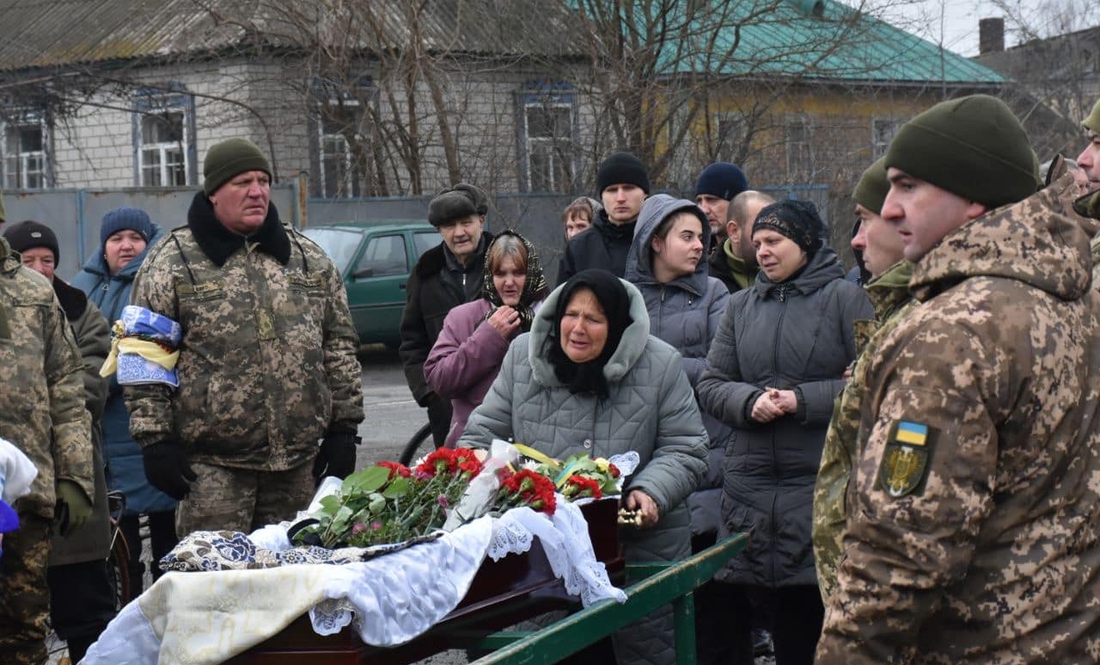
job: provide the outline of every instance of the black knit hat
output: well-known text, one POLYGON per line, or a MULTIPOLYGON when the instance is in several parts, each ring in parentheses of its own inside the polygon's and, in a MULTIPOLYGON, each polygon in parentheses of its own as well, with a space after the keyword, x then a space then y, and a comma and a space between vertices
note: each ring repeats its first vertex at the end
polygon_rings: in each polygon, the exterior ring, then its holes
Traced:
POLYGON ((695 189, 695 197, 702 195, 712 195, 728 201, 733 199, 736 195, 748 189, 747 179, 739 167, 734 164, 726 162, 717 162, 709 165, 703 170, 698 179, 695 189))
POLYGON ((1037 161, 1024 128, 1004 102, 988 95, 972 95, 940 103, 918 115, 901 127, 890 144, 885 159, 885 166, 897 168, 905 173, 988 208, 992 208, 1019 201, 1035 193, 1039 184, 1037 161))
POLYGON ((208 197, 227 181, 240 173, 256 170, 265 172, 269 177, 273 177, 271 165, 257 145, 248 139, 240 138, 231 138, 213 145, 207 152, 204 160, 203 171, 204 176, 203 189, 208 197))
POLYGON ((618 152, 609 156, 600 164, 597 174, 597 192, 600 194, 609 187, 616 184, 630 184, 638 187, 648 194, 651 187, 646 168, 636 156, 628 152, 618 152))
POLYGON ((885 198, 889 191, 890 187, 885 165, 885 156, 877 160, 864 171, 852 194, 852 199, 857 203, 876 215, 881 214, 885 198))
POLYGON ((763 229, 769 229, 780 233, 793 241, 811 257, 823 246, 823 241, 827 231, 824 223, 813 204, 807 201, 791 200, 783 200, 764 207, 759 213, 753 225, 753 233, 763 229))
POLYGON ((20 252, 37 247, 45 247, 53 251, 55 263, 59 261, 59 244, 55 233, 48 227, 35 221, 27 220, 12 225, 4 229, 3 234, 13 250, 20 252))
POLYGON ((460 183, 452 188, 443 189, 429 203, 428 221, 434 226, 438 227, 474 215, 485 215, 488 210, 488 198, 484 191, 472 184, 460 183))

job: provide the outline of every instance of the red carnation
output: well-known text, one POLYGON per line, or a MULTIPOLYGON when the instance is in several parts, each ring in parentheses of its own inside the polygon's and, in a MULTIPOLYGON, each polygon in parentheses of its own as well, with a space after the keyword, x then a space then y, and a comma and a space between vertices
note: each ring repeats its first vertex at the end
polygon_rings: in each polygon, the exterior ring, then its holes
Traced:
POLYGON ((375 465, 389 469, 389 474, 388 479, 391 480, 398 476, 407 478, 412 475, 412 470, 399 462, 387 461, 380 461, 375 465))

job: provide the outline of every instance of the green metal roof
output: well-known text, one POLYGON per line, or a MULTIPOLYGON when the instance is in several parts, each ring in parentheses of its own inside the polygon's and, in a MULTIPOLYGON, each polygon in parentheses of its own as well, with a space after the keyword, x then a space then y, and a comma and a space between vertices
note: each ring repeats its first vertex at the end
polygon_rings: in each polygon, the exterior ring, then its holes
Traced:
MULTIPOLYGON (((693 51, 691 45, 666 42, 659 61, 659 70, 665 74, 707 73, 735 76, 797 76, 801 78, 900 83, 1001 84, 1007 80, 994 70, 833 0, 708 0, 713 12, 698 12, 693 32, 702 38, 714 36, 714 45, 693 51), (724 27, 715 33, 713 27, 716 14, 724 27)), ((660 19, 675 23, 675 17, 667 16, 660 19)))

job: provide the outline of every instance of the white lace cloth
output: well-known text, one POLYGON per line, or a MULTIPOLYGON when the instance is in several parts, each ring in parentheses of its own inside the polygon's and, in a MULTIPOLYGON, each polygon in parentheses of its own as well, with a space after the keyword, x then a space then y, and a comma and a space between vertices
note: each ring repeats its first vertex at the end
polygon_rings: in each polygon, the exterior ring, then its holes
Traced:
MULTIPOLYGON (((579 597, 585 606, 608 597, 624 603, 626 595, 610 584, 604 566, 595 559, 581 510, 560 497, 552 520, 527 508, 513 509, 500 518, 483 517, 429 542, 364 562, 342 565, 295 565, 259 570, 166 574, 115 618, 81 661, 85 665, 215 665, 273 636, 308 610, 315 632, 332 635, 353 622, 364 643, 380 646, 401 645, 426 631, 459 605, 486 555, 495 561, 509 554, 527 552, 536 536, 540 539, 554 573, 562 578, 568 592, 579 597)), ((249 536, 260 546, 278 549, 289 545, 278 527, 267 527, 249 536)))

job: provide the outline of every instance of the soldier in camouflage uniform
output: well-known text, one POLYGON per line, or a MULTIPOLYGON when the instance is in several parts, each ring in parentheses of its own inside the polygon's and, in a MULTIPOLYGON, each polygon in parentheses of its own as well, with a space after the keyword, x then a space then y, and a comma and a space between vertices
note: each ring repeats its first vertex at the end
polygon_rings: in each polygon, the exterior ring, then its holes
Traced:
POLYGON ((817 663, 1096 663, 1100 649, 1100 489, 1100 295, 1089 288, 1091 263, 1086 235, 1067 213, 1070 205, 1051 188, 1036 194, 1037 172, 1024 129, 1001 101, 977 94, 942 103, 915 117, 900 130, 885 156, 891 186, 881 214, 902 233, 905 257, 916 262, 910 284, 918 305, 881 344, 871 362, 858 428, 859 455, 849 493, 849 516, 836 593, 830 597, 817 663))
POLYGON ((45 643, 49 605, 47 578, 51 525, 56 512, 65 496, 80 494, 89 506, 94 493, 90 413, 85 408, 83 374, 84 367, 73 334, 48 280, 21 265, 19 254, 12 251, 6 240, 0 237, 0 405, 0 436, 17 445, 39 469, 29 494, 16 503, 21 525, 20 530, 5 535, 0 576, 0 664, 17 665, 43 662, 46 657, 45 643))
POLYGON ((868 368, 877 348, 899 322, 916 305, 907 288, 913 265, 903 258, 901 238, 896 229, 885 221, 879 213, 889 187, 883 160, 879 159, 864 172, 853 193, 859 218, 857 235, 852 240, 852 248, 863 253, 864 262, 873 279, 864 287, 875 309, 876 319, 855 321, 858 357, 853 363, 849 380, 838 397, 826 436, 814 493, 812 537, 817 575, 822 597, 826 601, 835 589, 837 565, 847 518, 846 496, 852 468, 856 461, 860 407, 868 385, 868 368))
POLYGON ((78 529, 72 529, 72 533, 56 533, 52 539, 48 573, 51 627, 65 641, 71 662, 78 662, 114 616, 116 601, 114 584, 109 575, 107 565, 112 540, 107 501, 107 490, 101 446, 101 422, 108 389, 107 380, 99 374, 110 349, 110 333, 105 317, 83 292, 67 283, 54 273, 60 253, 57 235, 46 225, 28 220, 5 227, 3 235, 11 248, 19 253, 24 266, 41 274, 49 280, 73 332, 84 366, 83 378, 85 407, 91 415, 91 431, 95 496, 91 502, 81 505, 79 492, 68 503, 71 528, 82 519, 88 520, 78 529))
POLYGON ((178 360, 179 388, 172 390, 162 385, 127 386, 131 433, 141 446, 149 483, 178 500, 176 531, 181 537, 195 530, 229 529, 244 532, 291 517, 307 506, 317 476, 328 475, 342 477, 354 470, 358 427, 363 417, 358 346, 342 281, 334 264, 316 244, 281 222, 270 200, 271 168, 266 158, 250 140, 231 139, 211 147, 204 162, 204 190, 193 197, 186 226, 175 229, 151 250, 135 278, 131 302, 176 320, 184 329, 178 360))

